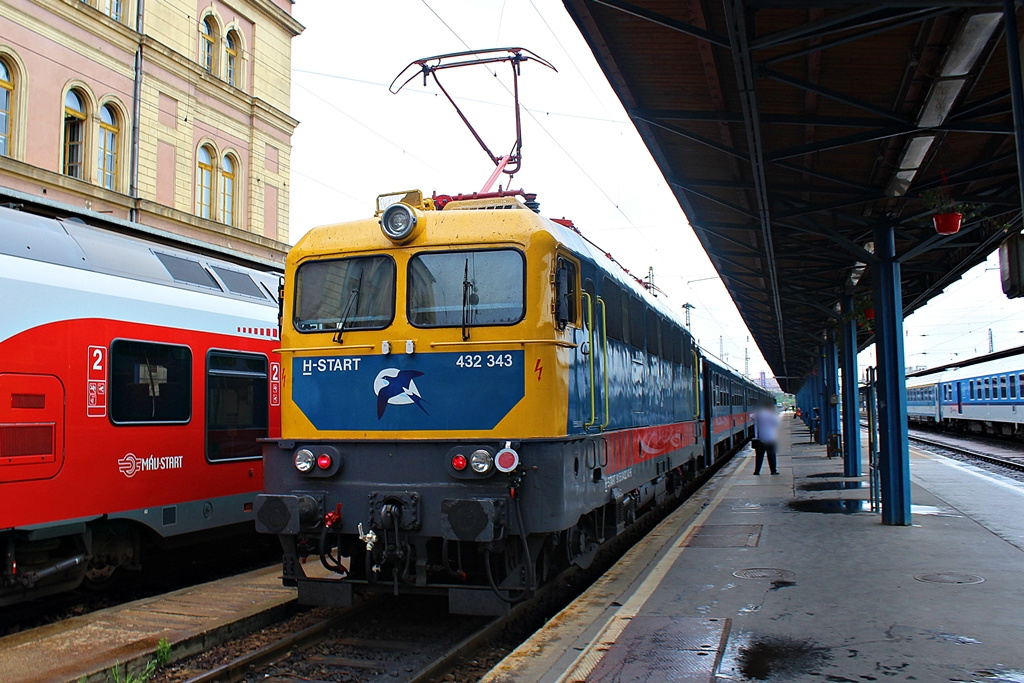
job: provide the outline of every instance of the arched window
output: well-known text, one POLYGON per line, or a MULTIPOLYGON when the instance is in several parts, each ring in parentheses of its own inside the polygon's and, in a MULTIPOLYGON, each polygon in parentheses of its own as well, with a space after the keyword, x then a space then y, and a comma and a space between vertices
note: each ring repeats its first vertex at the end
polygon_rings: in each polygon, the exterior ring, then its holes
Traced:
POLYGON ((122 0, 105 0, 105 12, 109 17, 115 21, 120 22, 122 21, 122 0))
POLYGON ((9 156, 11 150, 10 139, 13 128, 12 114, 14 87, 11 71, 4 61, 0 59, 0 156, 9 156))
POLYGON ((117 150, 119 130, 117 115, 113 108, 109 104, 101 107, 100 112, 98 159, 98 178, 101 186, 111 190, 117 190, 117 165, 118 157, 117 150))
POLYGON ((197 215, 203 218, 209 219, 213 216, 211 211, 213 170, 213 154, 211 148, 205 145, 199 148, 197 167, 196 206, 197 215))
POLYGON ((64 159, 63 170, 64 174, 75 178, 84 179, 84 140, 86 112, 81 95, 74 90, 68 90, 65 101, 64 130, 64 159))
POLYGON ((201 47, 200 64, 208 73, 213 73, 214 67, 214 54, 215 50, 216 34, 213 23, 210 17, 205 17, 200 24, 201 34, 201 47))
POLYGON ((229 85, 236 86, 236 81, 238 73, 238 39, 235 31, 230 31, 226 34, 225 43, 225 76, 229 85))
POLYGON ((222 222, 228 225, 234 226, 234 205, 235 165, 229 154, 222 157, 220 196, 221 200, 220 205, 220 213, 222 222))

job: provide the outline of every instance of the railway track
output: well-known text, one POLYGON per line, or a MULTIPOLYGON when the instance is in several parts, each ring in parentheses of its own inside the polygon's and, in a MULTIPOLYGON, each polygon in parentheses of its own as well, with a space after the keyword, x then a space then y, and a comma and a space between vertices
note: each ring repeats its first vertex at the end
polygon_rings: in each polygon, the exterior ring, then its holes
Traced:
MULTIPOLYGON (((299 626, 278 628, 273 636, 254 634, 237 643, 226 643, 215 652, 209 652, 176 662, 152 678, 150 683, 196 683, 250 681, 358 681, 362 683, 426 683, 430 681, 476 681, 552 616, 575 598, 615 563, 619 557, 671 512, 671 505, 641 517, 631 528, 605 545, 587 570, 573 567, 541 586, 534 597, 513 607, 509 614, 501 618, 448 615, 446 599, 420 596, 380 596, 368 598, 349 610, 316 608, 317 620, 304 619, 299 626)), ((692 484, 684 500, 696 492, 728 458, 724 458, 692 484)))
POLYGON ((184 680, 188 683, 232 683, 254 677, 264 681, 285 680, 351 680, 370 681, 377 679, 407 683, 422 683, 440 678, 499 637, 517 615, 515 611, 506 617, 491 618, 439 615, 434 604, 431 620, 409 619, 409 614, 419 611, 406 600, 374 597, 341 612, 332 614, 296 632, 282 636, 260 647, 184 680), (403 615, 401 625, 390 624, 399 614, 403 615))
MULTIPOLYGON (((1024 451, 1015 457, 1012 451, 1003 444, 994 443, 991 447, 1005 452, 1001 455, 996 455, 980 451, 954 439, 944 439, 938 435, 928 434, 918 431, 909 431, 907 436, 910 440, 930 446, 949 450, 967 457, 1018 472, 1024 473, 1024 451)), ((977 446, 988 447, 987 445, 975 443, 971 444, 977 446)))

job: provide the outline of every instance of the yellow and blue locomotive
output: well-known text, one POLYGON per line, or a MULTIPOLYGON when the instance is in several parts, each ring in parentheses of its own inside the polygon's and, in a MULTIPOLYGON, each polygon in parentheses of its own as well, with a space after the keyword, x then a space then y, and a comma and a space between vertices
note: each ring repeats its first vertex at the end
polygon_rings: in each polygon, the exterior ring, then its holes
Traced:
MULTIPOLYGON (((284 548, 283 581, 298 586, 302 604, 349 604, 354 585, 389 591, 447 593, 452 612, 501 613, 567 563, 587 564, 600 543, 623 530, 643 511, 677 493, 716 454, 699 349, 667 307, 587 241, 567 222, 540 217, 533 196, 517 192, 428 198, 414 191, 380 196, 375 218, 313 229, 293 248, 287 260, 282 313, 282 437, 264 446, 265 492, 256 502, 257 530, 278 535, 284 548), (314 575, 301 560, 316 555, 329 575, 314 575)), ((749 435, 749 404, 761 389, 734 375, 744 386, 740 405, 729 399, 728 412, 743 415, 741 428, 722 435, 736 446, 749 435)))

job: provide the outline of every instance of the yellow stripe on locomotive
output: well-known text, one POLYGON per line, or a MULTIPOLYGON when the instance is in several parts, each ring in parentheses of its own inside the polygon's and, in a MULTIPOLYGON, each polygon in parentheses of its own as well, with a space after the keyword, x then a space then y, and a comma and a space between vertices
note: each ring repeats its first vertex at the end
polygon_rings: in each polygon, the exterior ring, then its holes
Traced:
POLYGON ((574 348, 583 337, 576 293, 580 291, 578 261, 572 256, 574 235, 541 217, 514 197, 452 201, 440 210, 417 192, 381 196, 376 218, 319 227, 306 234, 291 251, 287 261, 281 350, 285 375, 282 434, 284 439, 419 439, 460 437, 521 439, 563 436, 567 433, 570 365, 574 348), (557 272, 559 261, 575 266, 565 270, 573 280, 563 285, 563 323, 556 320, 557 272))

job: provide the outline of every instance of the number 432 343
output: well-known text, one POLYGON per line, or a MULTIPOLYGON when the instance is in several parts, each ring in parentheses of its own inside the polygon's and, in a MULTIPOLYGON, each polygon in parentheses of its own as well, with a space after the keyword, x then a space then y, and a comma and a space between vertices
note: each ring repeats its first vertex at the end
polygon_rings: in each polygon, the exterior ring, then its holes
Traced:
POLYGON ((456 367, 467 368, 498 367, 513 367, 513 358, 512 354, 463 354, 458 357, 455 363, 456 367))

